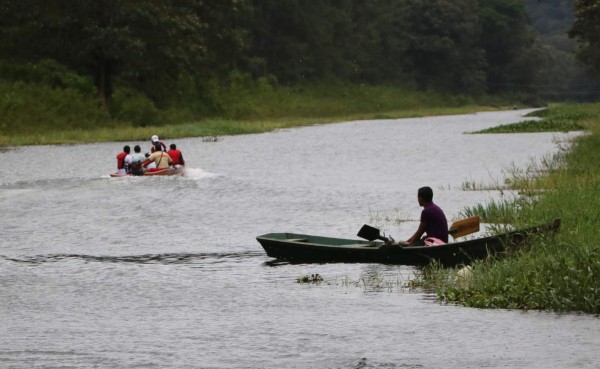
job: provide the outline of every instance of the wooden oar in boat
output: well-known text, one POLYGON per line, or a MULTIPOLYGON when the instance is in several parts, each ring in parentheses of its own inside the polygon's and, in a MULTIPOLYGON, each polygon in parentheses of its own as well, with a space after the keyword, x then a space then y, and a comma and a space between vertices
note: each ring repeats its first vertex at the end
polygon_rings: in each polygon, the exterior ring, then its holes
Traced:
POLYGON ((480 231, 480 218, 478 215, 466 219, 460 220, 453 222, 449 228, 449 233, 454 239, 470 234, 480 231))
MULTIPOLYGON (((480 216, 474 216, 469 218, 453 222, 449 228, 449 233, 454 239, 480 231, 480 216)), ((377 240, 382 240, 387 243, 391 243, 394 241, 380 234, 380 230, 371 226, 364 224, 356 235, 369 241, 377 240)))

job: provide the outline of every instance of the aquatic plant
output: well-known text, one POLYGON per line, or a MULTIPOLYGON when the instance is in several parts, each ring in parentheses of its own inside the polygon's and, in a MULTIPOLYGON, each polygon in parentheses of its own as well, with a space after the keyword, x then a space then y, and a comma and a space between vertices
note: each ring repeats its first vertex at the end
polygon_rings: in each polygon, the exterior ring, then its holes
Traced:
POLYGON ((318 274, 311 274, 310 276, 308 275, 304 275, 300 277, 297 278, 297 283, 318 283, 323 282, 323 277, 318 274))
POLYGON ((202 138, 202 142, 217 142, 221 140, 222 139, 218 136, 216 135, 212 135, 210 136, 206 136, 202 138))
POLYGON ((406 278, 400 274, 395 277, 387 277, 378 272, 371 272, 367 273, 363 273, 356 279, 350 278, 348 275, 340 279, 336 279, 332 284, 336 286, 361 288, 363 291, 368 292, 383 291, 392 292, 395 290, 401 292, 407 291, 410 288, 408 284, 411 279, 410 278, 406 278))
MULTIPOLYGON (((528 180, 517 180, 510 184, 516 188, 525 186, 523 194, 534 188, 543 189, 534 196, 520 196, 500 203, 494 202, 465 210, 466 215, 476 212, 488 221, 502 221, 518 227, 542 223, 558 217, 563 222, 557 235, 536 237, 528 247, 513 250, 506 257, 499 259, 492 258, 472 265, 472 278, 467 289, 451 280, 431 281, 438 284, 437 293, 440 300, 481 308, 506 308, 586 312, 600 315, 600 212, 600 150, 600 120, 589 116, 599 116, 600 104, 591 104, 586 106, 561 107, 556 114, 563 115, 572 108, 577 114, 570 114, 584 120, 590 134, 579 136, 570 150, 561 152, 557 160, 548 160, 542 167, 541 175, 532 171, 520 173, 528 180)), ((552 107, 546 115, 552 117, 552 107)))
POLYGON ((493 133, 522 133, 545 132, 560 132, 579 131, 584 130, 585 127, 575 121, 566 119, 560 120, 545 120, 541 121, 535 120, 529 120, 516 123, 501 125, 470 133, 476 134, 493 133))

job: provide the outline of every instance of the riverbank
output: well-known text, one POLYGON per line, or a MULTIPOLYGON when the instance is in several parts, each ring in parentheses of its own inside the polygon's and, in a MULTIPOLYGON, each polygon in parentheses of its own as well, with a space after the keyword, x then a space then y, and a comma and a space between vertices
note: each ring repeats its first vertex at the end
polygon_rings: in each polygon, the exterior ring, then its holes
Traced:
POLYGON ((566 311, 600 314, 600 207, 600 128, 600 104, 583 105, 565 105, 553 107, 543 112, 543 121, 575 122, 584 126, 589 133, 579 137, 570 149, 561 151, 552 158, 548 158, 533 169, 514 172, 512 180, 506 183, 506 188, 519 191, 520 196, 514 199, 490 203, 466 210, 463 215, 480 214, 485 223, 509 224, 519 227, 547 222, 559 217, 562 222, 561 229, 555 237, 538 239, 527 249, 517 250, 502 260, 490 260, 474 263, 466 287, 463 279, 456 278, 456 270, 449 275, 440 268, 432 274, 439 298, 443 301, 481 308, 508 308, 512 309, 566 311))
POLYGON ((240 120, 210 118, 201 121, 163 126, 134 127, 130 126, 89 129, 69 129, 27 134, 0 134, 0 147, 32 145, 72 144, 80 143, 144 141, 155 134, 164 139, 171 139, 187 137, 207 137, 207 139, 216 139, 220 136, 261 133, 281 129, 310 125, 331 123, 355 120, 378 119, 392 119, 441 115, 465 114, 483 111, 499 110, 499 108, 473 105, 464 107, 427 107, 396 111, 391 111, 384 114, 378 113, 353 113, 324 117, 294 117, 274 119, 240 120))
POLYGON ((148 140, 154 133, 165 139, 189 137, 209 137, 266 132, 277 129, 352 120, 400 118, 470 113, 481 111, 508 109, 514 106, 515 99, 503 97, 487 97, 476 99, 470 97, 384 86, 372 86, 335 82, 323 82, 291 87, 256 81, 250 81, 218 89, 218 95, 212 97, 219 107, 199 108, 201 98, 195 96, 187 105, 172 106, 159 111, 151 102, 122 91, 117 91, 110 106, 103 109, 97 107, 91 86, 64 82, 66 87, 59 88, 39 83, 9 82, 0 80, 0 95, 6 96, 0 103, 0 147, 12 146, 148 140))

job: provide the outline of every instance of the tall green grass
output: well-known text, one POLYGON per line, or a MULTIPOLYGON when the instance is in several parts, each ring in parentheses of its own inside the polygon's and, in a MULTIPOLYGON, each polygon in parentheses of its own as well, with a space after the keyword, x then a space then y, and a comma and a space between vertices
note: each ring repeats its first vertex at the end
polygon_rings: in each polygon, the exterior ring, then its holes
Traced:
POLYGON ((521 227, 548 222, 555 218, 561 218, 562 224, 559 233, 552 237, 537 237, 530 247, 513 251, 507 258, 486 260, 474 264, 469 287, 449 286, 447 281, 440 281, 438 295, 441 300, 482 308, 508 308, 582 312, 600 314, 600 152, 600 104, 553 107, 544 112, 545 119, 560 119, 564 112, 581 113, 578 122, 587 127, 590 134, 579 136, 571 150, 555 158, 561 165, 552 165, 544 175, 525 182, 515 181, 515 189, 519 190, 519 185, 526 183, 529 188, 522 189, 525 194, 533 186, 541 191, 534 197, 523 196, 499 203, 493 202, 488 205, 467 209, 468 214, 478 213, 487 221, 507 222, 517 227, 521 227))
POLYGON ((283 86, 268 78, 256 79, 234 72, 226 82, 207 81, 199 91, 192 86, 185 86, 186 96, 180 96, 159 109, 155 103, 131 88, 117 85, 108 107, 99 109, 92 82, 50 61, 46 61, 36 65, 0 65, 3 74, 0 78, 0 146, 112 141, 126 141, 146 139, 154 133, 166 138, 209 136, 255 133, 296 126, 349 120, 397 118, 466 113, 477 111, 498 109, 502 99, 487 97, 477 100, 463 96, 443 94, 431 91, 417 91, 400 87, 372 86, 335 81, 323 81, 290 86, 283 86))

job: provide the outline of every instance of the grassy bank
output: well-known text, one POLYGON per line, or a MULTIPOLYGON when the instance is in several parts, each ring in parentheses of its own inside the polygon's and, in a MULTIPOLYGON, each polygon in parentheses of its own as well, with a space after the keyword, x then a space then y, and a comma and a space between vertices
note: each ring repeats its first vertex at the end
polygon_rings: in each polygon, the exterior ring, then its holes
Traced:
POLYGON ((559 217, 562 221, 561 231, 554 237, 539 238, 528 248, 511 252, 508 256, 499 260, 488 260, 472 264, 472 273, 467 286, 458 282, 453 273, 437 268, 432 274, 440 300, 482 308, 508 308, 582 312, 600 314, 600 195, 600 104, 552 107, 543 113, 543 119, 553 121, 575 121, 585 127, 591 133, 577 138, 574 146, 569 150, 562 151, 543 165, 545 172, 540 176, 541 168, 517 173, 507 186, 520 191, 521 196, 516 199, 496 202, 465 210, 465 215, 476 213, 482 215, 485 222, 505 223, 520 227, 543 223, 559 217))
POLYGON ((0 147, 7 146, 86 143, 91 142, 109 142, 146 140, 152 135, 157 134, 160 138, 171 139, 185 137, 207 137, 267 132, 279 129, 354 120, 402 118, 457 114, 464 114, 488 110, 497 110, 497 107, 471 105, 459 107, 417 107, 405 110, 394 110, 384 113, 351 113, 318 117, 304 117, 298 116, 245 120, 241 120, 218 118, 208 118, 197 121, 163 125, 153 125, 141 127, 137 127, 126 124, 111 124, 105 127, 83 128, 58 128, 53 130, 29 128, 25 131, 12 133, 4 132, 0 133, 0 147))
POLYGON ((475 100, 468 97, 392 87, 359 85, 332 81, 290 87, 275 84, 266 79, 253 80, 241 75, 233 78, 225 85, 208 84, 203 96, 193 94, 182 97, 167 107, 159 109, 148 99, 130 90, 117 87, 109 107, 98 109, 93 86, 90 82, 54 64, 43 65, 43 79, 37 75, 24 80, 0 80, 0 146, 146 140, 155 133, 166 139, 256 133, 297 126, 351 120, 396 118, 467 113, 505 108, 513 103, 503 98, 483 98, 475 100))

